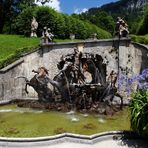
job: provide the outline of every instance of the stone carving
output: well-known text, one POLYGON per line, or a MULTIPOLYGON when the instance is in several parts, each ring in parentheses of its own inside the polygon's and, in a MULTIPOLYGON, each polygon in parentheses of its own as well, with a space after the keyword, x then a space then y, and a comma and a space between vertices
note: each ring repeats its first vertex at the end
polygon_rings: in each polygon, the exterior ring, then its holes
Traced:
POLYGON ((92 35, 92 39, 95 40, 97 40, 97 33, 93 33, 92 35))
POLYGON ((38 23, 35 18, 34 16, 31 23, 31 35, 29 36, 33 37, 37 37, 37 36, 36 32, 38 27, 38 23))
POLYGON ((55 35, 50 32, 52 30, 50 28, 44 27, 43 32, 42 30, 42 35, 43 43, 48 43, 53 41, 54 36, 55 35))
POLYGON ((75 38, 75 34, 71 33, 70 34, 70 39, 73 41, 75 38))
POLYGON ((122 37, 127 37, 129 33, 128 26, 125 22, 124 20, 119 17, 117 19, 115 31, 115 36, 122 37))
POLYGON ((112 70, 108 78, 108 82, 110 82, 111 87, 112 87, 116 88, 115 83, 116 85, 117 77, 118 77, 116 72, 115 72, 112 70))
POLYGON ((101 56, 96 54, 96 55, 88 53, 83 53, 76 48, 74 48, 74 52, 65 56, 62 56, 57 66, 60 72, 53 78, 53 80, 49 78, 48 74, 48 70, 44 67, 40 67, 37 71, 34 70, 32 71, 36 73, 32 79, 28 81, 25 77, 26 85, 25 89, 28 94, 27 85, 32 86, 37 93, 38 94, 39 102, 45 102, 49 103, 49 106, 54 104, 54 105, 63 103, 64 108, 70 109, 67 104, 74 106, 76 110, 81 110, 96 111, 100 110, 98 108, 100 104, 104 103, 103 104, 111 106, 114 96, 117 96, 121 103, 117 105, 122 108, 122 98, 118 93, 117 95, 117 89, 115 85, 117 76, 113 70, 106 81, 106 65, 103 60, 101 56), (54 89, 52 90, 48 87, 48 83, 53 85, 54 89))

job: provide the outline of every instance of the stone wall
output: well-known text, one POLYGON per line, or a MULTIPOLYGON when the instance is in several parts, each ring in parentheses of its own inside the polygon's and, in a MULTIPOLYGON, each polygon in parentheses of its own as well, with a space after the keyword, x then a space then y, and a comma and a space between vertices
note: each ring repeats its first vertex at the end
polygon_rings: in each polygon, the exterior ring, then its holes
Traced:
POLYGON ((24 90, 25 87, 25 83, 24 79, 16 79, 17 76, 24 76, 28 78, 29 79, 33 77, 34 73, 32 73, 32 70, 37 68, 41 66, 45 66, 49 71, 49 77, 52 78, 58 73, 57 63, 60 61, 60 56, 68 54, 73 53, 73 48, 75 47, 82 48, 83 45, 84 47, 84 52, 87 52, 101 55, 104 60, 105 63, 107 63, 107 75, 113 70, 117 72, 119 68, 125 69, 128 68, 129 73, 140 73, 141 69, 148 68, 147 62, 148 51, 147 47, 145 47, 139 44, 133 43, 135 44, 131 44, 129 39, 123 39, 119 41, 118 39, 113 39, 115 40, 101 40, 91 41, 79 42, 61 43, 43 44, 41 49, 35 52, 29 54, 12 64, 0 70, 0 100, 24 99, 29 98, 36 98, 37 96, 36 92, 30 87, 29 88, 29 94, 27 95, 24 90), (120 43, 119 52, 118 51, 118 46, 120 43), (119 57, 119 62, 118 60, 119 57))

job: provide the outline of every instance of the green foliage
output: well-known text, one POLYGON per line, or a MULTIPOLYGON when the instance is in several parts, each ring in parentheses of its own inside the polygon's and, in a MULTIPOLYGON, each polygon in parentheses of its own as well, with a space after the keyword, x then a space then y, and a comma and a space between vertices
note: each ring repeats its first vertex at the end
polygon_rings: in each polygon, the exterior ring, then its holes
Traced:
POLYGON ((142 20, 141 21, 137 30, 137 34, 142 35, 144 35, 148 33, 148 25, 147 27, 148 23, 148 1, 146 4, 145 2, 144 9, 144 15, 142 20))
POLYGON ((0 69, 12 63, 17 60, 24 54, 29 52, 34 51, 38 48, 36 47, 26 47, 18 49, 17 49, 14 53, 9 55, 3 59, 0 59, 0 69))
POLYGON ((143 36, 147 38, 148 38, 148 34, 147 34, 145 35, 143 36))
MULTIPOLYGON (((142 12, 143 4, 142 2, 140 7, 140 4, 137 8, 137 0, 120 0, 116 2, 112 2, 104 5, 103 6, 89 9, 88 11, 79 15, 79 18, 83 20, 86 19, 100 27, 107 30, 108 31, 112 33, 114 29, 113 27, 115 24, 114 22, 115 20, 115 23, 118 16, 119 16, 125 20, 129 27, 129 32, 135 34, 138 27, 139 23, 142 19, 143 11, 142 12), (107 13, 108 15, 104 14, 107 13), (103 16, 107 15, 106 16, 106 17, 103 16), (114 18, 114 21, 113 20, 114 18)), ((76 14, 75 17, 77 17, 76 14)))
POLYGON ((74 30, 74 26, 72 22, 72 17, 71 17, 67 15, 63 15, 63 17, 65 22, 65 26, 64 30, 65 34, 65 38, 69 38, 70 34, 71 32, 72 34, 74 30))
POLYGON ((140 36, 134 35, 130 35, 132 41, 137 42, 139 43, 148 45, 148 37, 146 36, 140 36))
POLYGON ((49 2, 53 0, 36 0, 37 2, 41 2, 42 5, 44 5, 44 4, 49 2))
POLYGON ((51 29, 51 31, 55 36, 55 38, 59 38, 64 39, 69 38, 70 33, 76 34, 75 35, 77 39, 85 39, 90 38, 90 37, 93 33, 97 33, 98 37, 101 38, 110 38, 111 36, 111 34, 104 30, 92 24, 75 18, 71 16, 66 15, 61 13, 56 12, 54 9, 47 7, 41 6, 43 7, 36 7, 34 8, 30 7, 26 9, 23 10, 17 18, 14 25, 16 30, 18 34, 30 35, 31 25, 30 27, 31 21, 33 16, 35 16, 38 23, 38 34, 40 37, 42 33, 42 29, 46 26, 51 29))
POLYGON ((16 19, 14 24, 13 25, 13 31, 17 33, 18 34, 22 35, 29 36, 31 31, 30 32, 31 28, 31 22, 33 17, 33 13, 34 9, 31 7, 27 7, 29 8, 24 9, 18 16, 16 19))
MULTIPOLYGON (((10 64, 20 58, 23 54, 31 52, 37 50, 39 48, 39 44, 40 40, 39 38, 27 38, 22 36, 14 35, 0 35, 0 69, 10 64)), ((60 39, 54 39, 55 42, 69 42, 72 40, 68 39, 64 40, 60 39)), ((73 40, 76 41, 81 41, 79 40, 73 40)))
POLYGON ((52 29, 50 30, 53 31, 55 27, 55 20, 54 18, 56 17, 56 13, 55 15, 56 11, 55 10, 48 7, 36 7, 35 12, 36 19, 38 23, 38 34, 41 35, 42 31, 42 29, 46 26, 52 29))
POLYGON ((20 0, 20 5, 19 3, 18 10, 19 8, 21 12, 23 9, 27 9, 26 8, 35 6, 35 0, 20 0))
POLYGON ((8 65, 9 64, 10 64, 16 60, 19 59, 22 54, 35 50, 36 50, 36 47, 37 49, 39 43, 39 39, 37 38, 26 38, 22 36, 12 35, 0 35, 0 69, 8 65))
POLYGON ((89 38, 95 33, 97 34, 97 38, 99 39, 106 38, 110 38, 111 36, 111 34, 104 30, 100 28, 93 24, 87 23, 89 22, 78 21, 79 23, 77 24, 76 22, 76 25, 77 29, 75 30, 76 38, 77 38, 81 39, 80 38, 84 39, 89 38))
POLYGON ((138 19, 138 20, 129 24, 128 24, 130 31, 131 34, 135 34, 137 30, 138 26, 139 28, 139 23, 141 20, 142 19, 138 19))
POLYGON ((0 0, 0 33, 8 33, 6 34, 10 33, 8 34, 12 33, 12 24, 13 24, 15 19, 18 15, 21 11, 22 13, 22 9, 29 7, 33 7, 35 5, 34 1, 35 3, 35 0, 0 0))
POLYGON ((75 14, 71 15, 74 16, 76 18, 78 18, 82 20, 87 20, 94 24, 100 28, 101 28, 108 31, 108 32, 113 33, 115 25, 114 21, 112 17, 113 16, 108 15, 106 12, 102 11, 96 11, 95 13, 95 10, 92 14, 88 12, 77 15, 75 14))
POLYGON ((148 137, 148 90, 144 90, 142 91, 143 90, 133 93, 132 97, 133 99, 132 98, 130 106, 131 114, 131 126, 133 130, 138 132, 140 134, 146 137, 148 137))

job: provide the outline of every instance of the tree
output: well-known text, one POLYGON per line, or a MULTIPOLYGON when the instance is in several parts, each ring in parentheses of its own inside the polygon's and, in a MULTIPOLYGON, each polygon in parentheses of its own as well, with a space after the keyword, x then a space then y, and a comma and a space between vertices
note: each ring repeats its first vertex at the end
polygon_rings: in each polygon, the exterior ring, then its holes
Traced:
POLYGON ((78 18, 82 20, 83 20, 87 21, 86 20, 94 24, 99 27, 108 31, 111 33, 113 33, 115 25, 114 21, 112 17, 112 16, 109 15, 104 11, 99 10, 99 11, 95 9, 90 9, 90 10, 84 13, 78 15, 76 14, 71 15, 76 18, 78 18))
POLYGON ((144 13, 142 21, 141 21, 137 30, 137 34, 142 35, 144 35, 148 33, 148 26, 147 28, 148 22, 148 2, 146 3, 145 3, 144 7, 143 11, 144 9, 144 13))
MULTIPOLYGON (((36 0, 0 0, 0 32, 1 34, 5 25, 6 30, 5 28, 5 30, 7 33, 11 33, 11 26, 12 28, 11 24, 12 24, 14 19, 16 18, 18 14, 22 12, 22 10, 28 7, 30 7, 35 6, 35 2, 36 0)), ((42 3, 50 2, 52 0, 38 0, 36 1, 40 1, 42 3)))
POLYGON ((96 15, 92 17, 92 21, 90 18, 90 21, 99 27, 101 27, 101 28, 106 30, 110 32, 111 33, 113 33, 115 24, 113 18, 106 13, 107 12, 101 11, 100 12, 96 14, 96 15))
POLYGON ((36 0, 36 2, 41 2, 42 6, 43 5, 48 2, 52 2, 52 0, 36 0))
POLYGON ((42 31, 45 26, 51 29, 51 31, 55 36, 55 38, 59 38, 64 39, 69 38, 70 33, 75 34, 76 36, 76 38, 83 39, 89 38, 93 33, 97 33, 98 37, 101 38, 109 38, 110 36, 110 34, 102 29, 101 29, 96 26, 89 23, 75 18, 71 16, 66 15, 61 13, 59 13, 53 9, 46 6, 37 6, 35 7, 28 7, 25 9, 23 9, 16 19, 14 25, 13 23, 14 29, 14 30, 17 34, 28 35, 26 36, 30 35, 31 27, 31 21, 33 16, 35 17, 38 23, 38 27, 37 32, 38 30, 38 36, 40 36, 42 35, 42 31))
POLYGON ((30 36, 31 28, 31 22, 34 15, 34 8, 30 7, 29 7, 25 9, 17 16, 17 19, 16 17, 15 21, 13 25, 13 28, 15 33, 27 36, 30 36))
POLYGON ((64 31, 65 33, 65 38, 69 38, 70 37, 70 33, 74 34, 73 33, 75 32, 72 31, 72 27, 71 16, 69 16, 65 14, 66 15, 63 15, 65 23, 64 31))
POLYGON ((54 32, 55 35, 54 29, 55 31, 55 27, 56 23, 55 25, 56 12, 55 10, 46 6, 42 6, 40 7, 36 7, 35 10, 35 16, 37 21, 39 25, 38 29, 38 33, 41 37, 42 31, 42 30, 45 26, 51 29, 51 32, 54 32))
POLYGON ((54 32, 57 37, 63 39, 61 38, 65 38, 66 34, 65 36, 66 32, 63 30, 65 30, 65 26, 66 22, 65 24, 64 14, 63 16, 61 13, 56 13, 55 20, 55 25, 54 32))
POLYGON ((16 17, 21 11, 21 6, 20 8, 21 4, 25 3, 23 4, 27 5, 30 4, 30 5, 34 4, 34 0, 0 0, 0 32, 1 34, 5 25, 5 29, 7 33, 11 33, 11 25, 13 21, 16 17))

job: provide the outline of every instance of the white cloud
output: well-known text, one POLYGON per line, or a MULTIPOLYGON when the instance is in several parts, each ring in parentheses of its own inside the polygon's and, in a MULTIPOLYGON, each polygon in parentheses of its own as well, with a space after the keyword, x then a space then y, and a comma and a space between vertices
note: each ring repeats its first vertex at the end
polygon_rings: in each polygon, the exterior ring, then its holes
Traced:
MULTIPOLYGON (((60 0, 51 0, 51 2, 45 3, 44 7, 45 6, 48 6, 55 9, 55 10, 60 11, 61 11, 60 4, 60 0)), ((41 6, 42 4, 40 2, 36 2, 37 5, 41 6)))
POLYGON ((87 11, 89 10, 86 8, 81 9, 77 8, 73 11, 75 12, 73 13, 80 14, 87 11))

